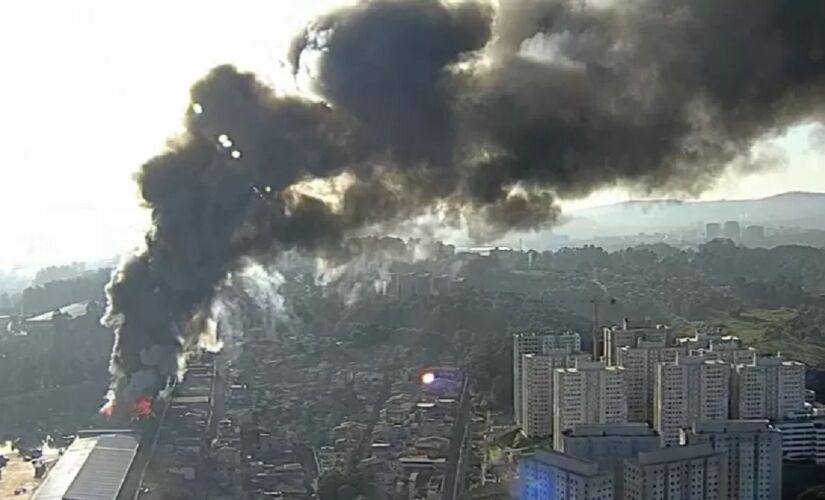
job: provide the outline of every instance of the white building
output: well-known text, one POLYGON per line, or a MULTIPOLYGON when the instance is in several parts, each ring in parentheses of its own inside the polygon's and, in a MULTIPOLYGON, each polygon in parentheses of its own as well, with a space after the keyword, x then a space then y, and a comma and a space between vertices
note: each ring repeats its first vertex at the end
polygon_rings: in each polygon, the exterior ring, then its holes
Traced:
POLYGON ((628 420, 636 422, 653 422, 653 415, 654 391, 656 368, 659 362, 674 362, 679 355, 687 355, 687 347, 667 347, 664 341, 657 342, 639 341, 635 347, 624 346, 617 350, 617 365, 624 368, 627 388, 628 414, 628 420))
POLYGON ((688 348, 689 350, 704 349, 709 348, 712 342, 718 341, 724 338, 724 336, 719 329, 718 331, 712 331, 714 332, 704 331, 696 331, 693 337, 681 337, 676 339, 675 343, 680 346, 688 348))
POLYGON ((706 351, 709 355, 733 365, 753 363, 757 356, 756 348, 745 346, 738 337, 732 336, 726 336, 717 341, 712 341, 706 351))
POLYGON ((780 432, 766 420, 729 420, 715 422, 697 423, 693 429, 684 433, 684 442, 688 444, 709 443, 716 452, 725 454, 727 477, 727 498, 731 500, 773 500, 781 497, 782 481, 782 440, 780 432))
POLYGON ((521 397, 522 405, 522 415, 520 419, 523 433, 529 437, 546 436, 552 434, 552 420, 553 416, 552 407, 553 370, 555 366, 555 358, 536 354, 524 354, 522 360, 522 393, 521 397))
POLYGON ((786 360, 779 356, 773 357, 759 357, 752 363, 737 365, 734 369, 733 392, 731 408, 734 416, 741 419, 769 419, 773 421, 782 421, 789 415, 798 413, 804 410, 805 400, 805 367, 802 363, 786 360))
POLYGON ((575 368, 558 369, 554 370, 555 381, 553 402, 554 414, 554 448, 558 449, 562 447, 561 437, 563 432, 579 424, 604 424, 623 423, 627 421, 627 402, 625 392, 624 369, 619 367, 606 367, 602 362, 579 362, 575 368))
POLYGON ((784 420, 775 424, 781 434, 783 459, 789 461, 814 461, 818 464, 825 465, 825 415, 819 415, 815 413, 801 414, 784 420))
POLYGON ((513 372, 514 394, 514 415, 517 424, 522 424, 523 409, 522 402, 522 370, 523 356, 527 354, 559 354, 581 352, 581 336, 575 332, 552 333, 546 332, 524 332, 513 334, 513 372))
POLYGON ((625 461, 623 500, 720 500, 726 497, 725 486, 727 482, 724 455, 714 451, 709 443, 695 445, 671 447, 649 452, 641 452, 636 459, 630 459, 625 461))
POLYGON ((605 328, 603 334, 603 341, 604 361, 609 366, 615 365, 617 361, 617 351, 622 347, 629 347, 636 346, 639 341, 654 342, 661 342, 668 345, 670 334, 670 329, 662 325, 651 326, 647 325, 639 326, 632 325, 628 319, 625 319, 622 327, 605 328))
POLYGON ((534 455, 523 458, 520 464, 520 500, 610 500, 614 498, 611 474, 606 472, 600 472, 597 464, 554 452, 541 452, 534 455))
POLYGON ((601 471, 611 471, 614 489, 614 498, 622 498, 624 472, 624 460, 637 457, 639 452, 651 451, 660 448, 660 436, 645 423, 622 423, 620 424, 584 424, 576 425, 574 429, 562 432, 562 445, 560 450, 567 455, 583 460, 595 462, 601 471))
POLYGON ((674 445, 679 443, 680 429, 691 427, 695 422, 719 420, 727 420, 729 416, 729 390, 730 371, 728 363, 718 360, 711 360, 704 356, 679 356, 674 363, 658 363, 654 391, 654 428, 661 434, 663 445, 674 445))
POLYGON ((814 432, 815 436, 814 451, 814 460, 817 465, 825 465, 825 420, 820 420, 815 422, 814 423, 814 432))
POLYGON ((546 354, 525 354, 522 358, 522 398, 522 410, 521 423, 523 433, 529 437, 540 437, 552 435, 553 430, 553 392, 554 382, 553 369, 572 367, 580 362, 589 360, 590 355, 585 353, 568 353, 561 349, 555 349, 546 354))
POLYGON ((711 359, 720 359, 731 364, 747 364, 752 363, 758 353, 754 348, 745 346, 741 340, 735 336, 727 336, 719 334, 705 333, 697 332, 694 337, 684 337, 676 340, 677 345, 684 347, 691 351, 701 351, 711 359))

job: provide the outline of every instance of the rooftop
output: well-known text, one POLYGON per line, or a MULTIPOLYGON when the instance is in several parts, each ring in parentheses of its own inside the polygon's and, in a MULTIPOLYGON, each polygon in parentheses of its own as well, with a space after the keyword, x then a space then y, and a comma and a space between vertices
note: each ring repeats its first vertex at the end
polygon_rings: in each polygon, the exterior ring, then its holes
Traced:
POLYGON ((603 437, 607 436, 618 437, 637 437, 656 436, 659 434, 646 423, 640 422, 632 422, 630 423, 608 424, 577 424, 574 429, 564 430, 564 434, 571 437, 603 437))
POLYGON ((32 500, 116 500, 130 468, 139 444, 138 434, 119 433, 104 433, 87 437, 78 437, 67 450, 49 473, 47 478, 35 494, 32 500))
POLYGON ((713 457, 716 453, 709 442, 700 444, 683 446, 677 446, 646 452, 640 452, 635 460, 631 460, 641 465, 655 465, 683 461, 713 457))
POLYGON ((26 319, 26 323, 39 322, 45 322, 52 321, 56 312, 69 316, 72 319, 86 315, 88 306, 91 301, 86 301, 68 305, 61 308, 56 311, 49 312, 26 319))
POLYGON ((598 466, 595 462, 588 461, 579 459, 572 456, 561 453, 550 451, 543 451, 532 455, 531 459, 548 466, 560 469, 577 474, 582 476, 591 477, 599 475, 598 466))
POLYGON ((733 433, 756 432, 769 432, 774 430, 768 420, 723 420, 719 421, 711 421, 698 423, 694 424, 693 432, 697 434, 708 433, 733 433))

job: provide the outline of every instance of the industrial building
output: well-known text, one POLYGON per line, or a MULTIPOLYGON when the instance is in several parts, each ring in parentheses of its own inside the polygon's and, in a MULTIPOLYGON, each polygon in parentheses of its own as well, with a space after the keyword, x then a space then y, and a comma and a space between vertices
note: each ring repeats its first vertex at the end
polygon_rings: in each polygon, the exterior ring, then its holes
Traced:
POLYGON ((48 474, 47 478, 34 494, 31 500, 124 500, 133 496, 135 492, 124 491, 125 484, 139 447, 140 435, 130 431, 82 431, 61 457, 48 474))

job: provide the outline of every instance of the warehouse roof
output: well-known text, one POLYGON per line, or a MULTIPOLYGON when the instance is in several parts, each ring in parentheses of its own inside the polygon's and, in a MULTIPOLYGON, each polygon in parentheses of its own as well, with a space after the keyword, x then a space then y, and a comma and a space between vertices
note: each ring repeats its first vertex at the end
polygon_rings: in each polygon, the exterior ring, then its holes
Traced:
POLYGON ((67 450, 49 473, 47 478, 31 500, 116 500, 136 454, 139 442, 139 435, 124 433, 102 433, 86 437, 78 437, 67 450))

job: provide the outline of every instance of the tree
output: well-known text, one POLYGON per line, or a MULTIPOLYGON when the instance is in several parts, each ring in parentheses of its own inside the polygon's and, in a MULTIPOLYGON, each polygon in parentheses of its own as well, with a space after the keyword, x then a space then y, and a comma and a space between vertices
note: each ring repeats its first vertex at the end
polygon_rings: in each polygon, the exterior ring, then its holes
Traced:
POLYGON ((320 500, 353 500, 359 496, 369 497, 369 482, 363 474, 347 475, 338 470, 331 470, 323 473, 319 479, 319 484, 318 491, 320 500))
POLYGON ((825 485, 819 485, 811 488, 802 493, 796 500, 825 500, 825 485))

